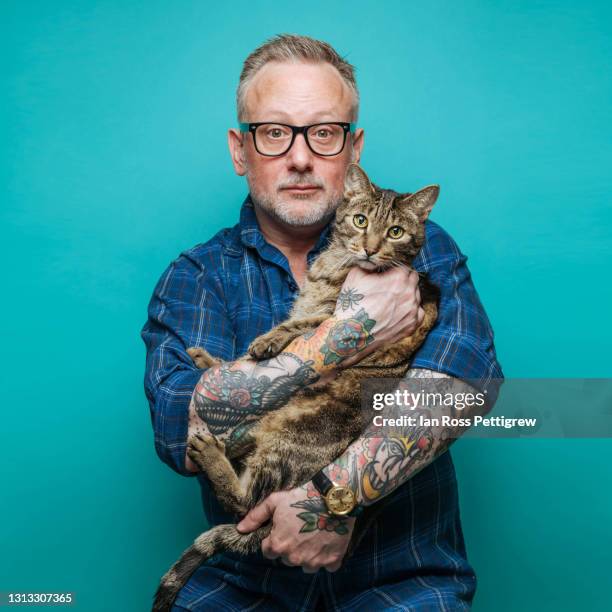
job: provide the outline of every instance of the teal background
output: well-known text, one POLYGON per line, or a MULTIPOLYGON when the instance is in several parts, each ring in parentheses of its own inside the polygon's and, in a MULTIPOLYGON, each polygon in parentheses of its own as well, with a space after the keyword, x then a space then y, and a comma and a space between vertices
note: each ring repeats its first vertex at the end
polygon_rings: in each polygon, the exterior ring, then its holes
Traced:
MULTIPOLYGON (((378 184, 406 191, 437 181, 443 192, 433 215, 467 252, 475 282, 495 329, 498 353, 507 376, 610 376, 610 264, 612 135, 610 131, 612 12, 605 2, 310 2, 305 6, 267 2, 222 3, 153 1, 4 2, 0 10, 1 128, 2 373, 0 590, 75 591, 78 610, 146 610, 159 577, 204 526, 196 482, 171 473, 156 457, 142 382, 145 349, 139 337, 151 291, 163 270, 177 254, 235 222, 246 184, 231 169, 225 130, 235 122, 234 95, 242 59, 264 39, 278 32, 300 32, 327 40, 357 66, 366 139, 363 165, 378 184)), ((466 541, 480 581, 475 611, 601 610, 609 606, 611 523, 610 440, 463 440, 455 446, 466 541)))

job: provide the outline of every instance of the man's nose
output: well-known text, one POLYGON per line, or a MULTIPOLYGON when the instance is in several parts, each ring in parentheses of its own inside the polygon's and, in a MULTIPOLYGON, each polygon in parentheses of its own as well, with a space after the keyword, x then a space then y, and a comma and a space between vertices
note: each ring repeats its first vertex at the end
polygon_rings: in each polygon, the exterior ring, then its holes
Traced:
POLYGON ((296 170, 302 172, 312 169, 313 161, 313 154, 306 142, 303 134, 297 134, 294 142, 291 148, 287 154, 287 161, 290 169, 296 170))

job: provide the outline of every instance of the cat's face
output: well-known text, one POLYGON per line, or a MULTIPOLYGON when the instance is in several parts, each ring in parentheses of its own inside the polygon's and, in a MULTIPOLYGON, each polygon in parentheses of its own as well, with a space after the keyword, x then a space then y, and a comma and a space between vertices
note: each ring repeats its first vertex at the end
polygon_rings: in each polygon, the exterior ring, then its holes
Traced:
POLYGON ((355 164, 351 164, 347 171, 343 204, 336 210, 336 225, 335 234, 351 257, 346 266, 358 265, 367 270, 383 270, 393 266, 410 264, 419 251, 425 240, 425 222, 439 194, 439 187, 435 185, 426 187, 413 194, 400 194, 390 190, 382 190, 372 185, 364 171, 355 164))

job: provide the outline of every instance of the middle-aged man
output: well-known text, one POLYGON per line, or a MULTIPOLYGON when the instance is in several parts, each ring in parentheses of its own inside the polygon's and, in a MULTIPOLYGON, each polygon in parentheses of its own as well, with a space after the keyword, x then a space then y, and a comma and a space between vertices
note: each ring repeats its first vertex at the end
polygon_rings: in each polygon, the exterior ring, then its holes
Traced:
MULTIPOLYGON (((249 194, 241 207, 239 223, 183 253, 170 265, 156 285, 142 334, 147 347, 146 387, 159 457, 182 476, 198 472, 186 453, 190 434, 210 432, 223 440, 229 452, 240 448, 257 418, 302 387, 333 377, 338 368, 357 363, 367 352, 357 350, 340 364, 324 365, 320 355, 327 335, 353 313, 342 307, 313 334, 295 340, 276 358, 257 363, 243 356, 251 341, 285 319, 304 279, 307 267, 325 245, 334 211, 342 201, 344 176, 349 163, 359 161, 364 141, 363 129, 357 129, 358 95, 353 69, 329 44, 306 37, 282 34, 255 50, 245 61, 237 93, 239 129, 229 129, 229 147, 235 172, 248 180, 249 194), (194 367, 186 348, 199 345, 226 362, 203 371, 194 367)), ((246 533, 270 520, 273 526, 259 553, 244 557, 222 553, 200 566, 177 597, 174 610, 469 610, 477 579, 466 557, 459 515, 457 484, 448 446, 450 432, 432 426, 426 433, 428 444, 416 444, 410 427, 400 436, 358 438, 336 461, 303 486, 273 494, 241 520, 238 529, 246 533), (380 503, 380 512, 353 554, 344 558, 359 507, 380 503), (320 493, 349 486, 357 506, 347 517, 338 516, 320 493)), ((440 288, 439 319, 412 361, 407 377, 443 378, 483 388, 502 375, 494 350, 492 330, 470 278, 465 257, 443 228, 428 220, 425 243, 413 266, 440 288)), ((343 289, 361 297, 359 304, 375 322, 367 351, 410 334, 422 318, 416 272, 397 269, 379 273, 352 268, 343 289)), ((211 491, 206 477, 197 473, 207 520, 213 525, 237 520, 223 511, 211 491)))

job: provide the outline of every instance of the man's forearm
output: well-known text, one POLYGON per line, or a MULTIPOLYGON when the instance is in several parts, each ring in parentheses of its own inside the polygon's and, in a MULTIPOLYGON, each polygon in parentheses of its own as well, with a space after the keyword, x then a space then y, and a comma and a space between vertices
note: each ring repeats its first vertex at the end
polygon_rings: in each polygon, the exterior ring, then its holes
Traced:
MULTIPOLYGON (((245 358, 212 367, 204 372, 193 393, 189 411, 189 433, 211 433, 224 441, 229 457, 240 453, 240 448, 249 443, 249 431, 264 413, 279 408, 297 391, 309 385, 325 382, 334 376, 342 360, 357 354, 361 348, 373 340, 374 335, 364 327, 361 335, 346 335, 347 321, 331 317, 314 330, 295 339, 277 357, 259 362, 245 358), (344 351, 341 357, 329 350, 331 346, 337 346, 341 340, 344 351)), ((354 332, 355 326, 349 326, 349 331, 354 332)), ((373 325, 375 321, 368 319, 369 324, 373 325)))
MULTIPOLYGON (((463 434, 466 427, 453 427, 426 424, 433 418, 447 415, 467 418, 483 408, 467 406, 459 410, 453 405, 436 407, 436 414, 432 414, 430 409, 417 407, 410 413, 419 425, 393 429, 393 433, 383 435, 372 425, 335 461, 326 468, 325 472, 334 483, 351 485, 356 494, 358 505, 369 505, 387 495, 433 461, 437 457, 448 449, 452 442, 463 434)), ((437 391, 443 391, 439 386, 446 386, 454 392, 476 393, 472 387, 464 382, 441 373, 424 369, 410 369, 405 378, 446 379, 447 383, 442 380, 438 383, 437 391)))

